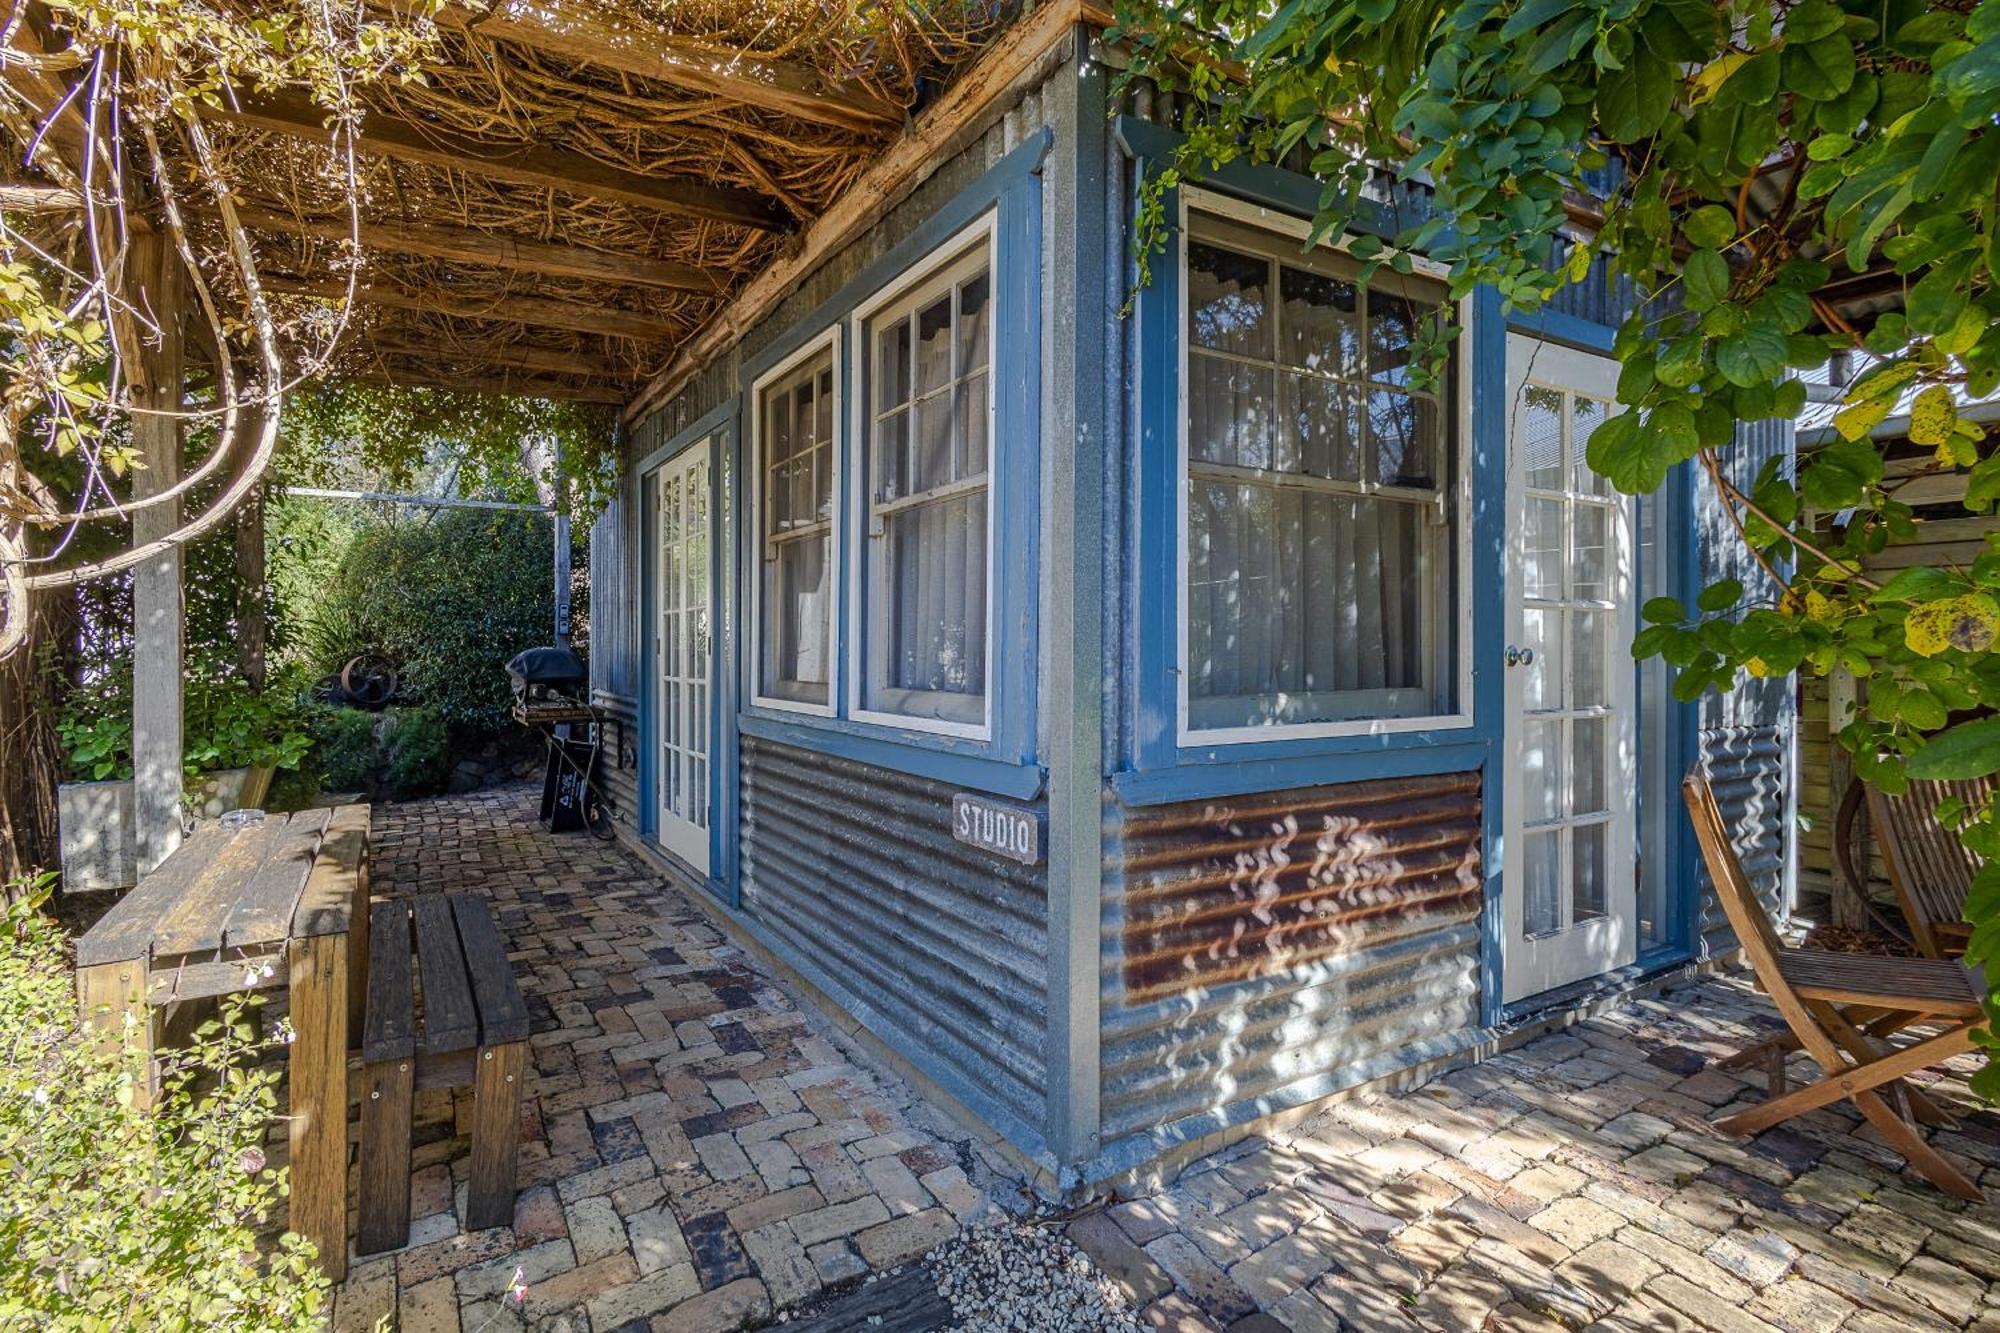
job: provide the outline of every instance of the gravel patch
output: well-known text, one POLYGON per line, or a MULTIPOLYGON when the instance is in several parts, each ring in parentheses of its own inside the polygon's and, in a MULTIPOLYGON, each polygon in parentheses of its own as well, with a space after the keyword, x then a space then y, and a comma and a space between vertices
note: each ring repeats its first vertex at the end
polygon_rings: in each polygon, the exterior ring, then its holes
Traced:
POLYGON ((956 1319, 952 1333, 1141 1333, 1140 1326, 1119 1292, 1077 1247, 1050 1227, 1008 1220, 970 1228, 930 1252, 926 1259, 940 1295, 950 1304, 956 1319))

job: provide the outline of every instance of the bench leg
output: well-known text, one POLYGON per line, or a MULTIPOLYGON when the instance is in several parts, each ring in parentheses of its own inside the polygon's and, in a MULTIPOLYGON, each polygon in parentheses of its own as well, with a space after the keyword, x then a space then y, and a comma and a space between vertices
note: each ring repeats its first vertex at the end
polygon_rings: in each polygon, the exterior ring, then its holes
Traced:
POLYGON ((347 982, 349 940, 344 934, 295 939, 290 946, 290 987, 293 1040, 290 1057, 291 1229, 315 1243, 322 1271, 335 1283, 345 1277, 347 1252, 346 1206, 348 997, 347 982))
POLYGON ((408 1242, 409 1228, 410 1174, 414 1059, 396 1059, 365 1065, 362 1084, 357 1253, 370 1254, 401 1247, 408 1242))
POLYGON ((131 960, 79 968, 76 977, 80 1014, 86 1023, 108 1034, 107 1045, 113 1037, 121 1042, 137 1067, 137 1078, 133 1090, 133 1105, 140 1109, 150 1109, 154 1101, 153 1018, 146 991, 149 983, 148 966, 144 960, 131 960))
POLYGON ((512 1224, 515 1200, 520 1100, 525 1069, 525 1043, 517 1042, 479 1049, 475 1072, 471 1168, 467 1225, 472 1230, 512 1224))

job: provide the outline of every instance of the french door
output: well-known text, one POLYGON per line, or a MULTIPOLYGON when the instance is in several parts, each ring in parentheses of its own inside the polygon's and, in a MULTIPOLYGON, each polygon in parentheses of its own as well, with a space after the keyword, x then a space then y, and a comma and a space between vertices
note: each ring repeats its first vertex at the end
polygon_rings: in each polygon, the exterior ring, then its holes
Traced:
POLYGON ((703 440, 660 468, 656 483, 659 540, 656 580, 658 617, 655 661, 659 664, 658 747, 659 838, 662 846, 705 875, 709 869, 711 665, 710 568, 713 551, 710 503, 711 442, 703 440))
POLYGON ((1587 467, 1584 447, 1592 429, 1615 409, 1616 362, 1511 333, 1508 339, 1508 517, 1505 771, 1503 775, 1503 997, 1508 1003, 1628 965, 1637 955, 1636 817, 1639 784, 1635 671, 1629 648, 1637 626, 1633 504, 1587 467))

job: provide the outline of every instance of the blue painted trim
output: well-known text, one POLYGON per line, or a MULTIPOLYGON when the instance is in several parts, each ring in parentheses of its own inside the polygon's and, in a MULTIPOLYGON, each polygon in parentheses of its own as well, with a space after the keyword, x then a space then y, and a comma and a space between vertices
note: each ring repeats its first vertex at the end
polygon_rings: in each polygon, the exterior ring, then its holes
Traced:
POLYGON ((732 394, 729 398, 677 433, 663 444, 651 451, 634 465, 633 471, 641 475, 657 469, 705 437, 727 427, 733 427, 740 410, 741 394, 732 394))
POLYGON ((1507 470, 1507 329, 1501 297, 1495 289, 1483 288, 1475 296, 1466 354, 1472 358, 1473 406, 1470 441, 1475 481, 1471 517, 1474 552, 1469 576, 1481 594, 1474 597, 1472 685, 1474 714, 1485 721, 1493 744, 1482 787, 1482 863, 1484 899, 1481 921, 1481 1022, 1489 1027, 1495 1022, 1501 1006, 1505 941, 1503 901, 1505 738, 1505 681, 1497 649, 1505 637, 1507 470))
POLYGON ((1509 330, 1547 341, 1570 345, 1585 351, 1607 356, 1611 354, 1617 331, 1614 327, 1600 324, 1557 310, 1545 309, 1537 312, 1507 312, 1506 319, 1509 330))
MULTIPOLYGON (((1324 189, 1322 182, 1313 176, 1239 159, 1206 173, 1198 183, 1202 187, 1308 218, 1318 211, 1324 189)), ((1114 120, 1114 131, 1120 145, 1134 158, 1151 166, 1167 166, 1187 136, 1136 116, 1120 115, 1114 120)), ((1376 200, 1363 199, 1351 230, 1393 239, 1412 219, 1399 219, 1388 205, 1376 200)), ((1177 214, 1169 203, 1169 218, 1177 214)))
MULTIPOLYGON (((1671 880, 1682 898, 1677 905, 1675 943, 1691 952, 1698 950, 1700 938, 1701 859, 1691 820, 1683 817, 1674 820, 1679 835, 1673 848, 1674 864, 1670 869, 1671 880)), ((1702 585, 1700 545, 1696 527, 1696 474, 1692 462, 1679 465, 1679 481, 1669 479, 1680 504, 1674 527, 1684 538, 1680 571, 1682 604, 1691 606, 1702 585)), ((1683 774, 1697 763, 1700 752, 1700 703, 1679 704, 1679 753, 1673 770, 1683 774)))
MULTIPOLYGON (((1034 766, 1037 676, 1040 447, 1042 165, 1054 139, 1046 129, 1025 140, 898 243, 742 367, 743 413, 756 410, 747 389, 761 374, 836 325, 847 325, 854 311, 899 278, 913 273, 957 235, 989 213, 995 217, 993 272, 995 295, 994 379, 995 421, 989 492, 994 578, 988 592, 993 642, 989 739, 982 740, 934 733, 888 723, 850 720, 850 669, 866 615, 853 601, 867 580, 849 577, 865 554, 865 539, 847 524, 832 635, 834 717, 752 708, 755 626, 742 627, 733 682, 739 714, 785 728, 785 742, 810 750, 841 754, 855 736, 873 737, 868 763, 921 775, 964 770, 942 759, 983 760, 982 789, 1001 791, 996 775, 1034 766)), ((864 357, 851 338, 843 341, 841 365, 843 464, 835 498, 845 516, 854 514, 864 459, 846 410, 862 394, 864 357)), ((743 511, 748 493, 740 483, 730 509, 737 526, 739 608, 750 605, 746 591, 759 566, 753 522, 743 511)))
POLYGON ((1111 776, 1112 789, 1123 804, 1134 807, 1170 804, 1185 801, 1321 786, 1372 779, 1460 773, 1481 769, 1487 763, 1489 740, 1446 741, 1447 732, 1424 736, 1428 744, 1388 746, 1341 755, 1291 753, 1271 758, 1163 770, 1119 772, 1111 776))
POLYGON ((636 605, 639 622, 633 629, 639 638, 641 677, 636 688, 639 780, 637 785, 640 808, 635 814, 635 825, 643 837, 658 837, 659 724, 659 664, 654 629, 657 622, 656 560, 650 558, 657 550, 659 536, 656 492, 657 478, 646 472, 636 474, 634 491, 640 510, 636 527, 639 549, 635 554, 639 587, 636 605))
POLYGON ((711 784, 709 886, 730 908, 740 906, 740 830, 737 823, 740 795, 740 748, 736 724, 739 705, 737 661, 741 639, 740 586, 734 554, 739 548, 736 534, 740 478, 740 395, 716 411, 728 414, 716 422, 717 446, 711 458, 711 718, 709 774, 711 784))
MULTIPOLYGON (((1162 802, 1253 790, 1260 780, 1279 788, 1389 775, 1465 771, 1481 763, 1500 723, 1497 696, 1481 701, 1478 645, 1499 642, 1501 608, 1473 599, 1472 641, 1460 650, 1473 652, 1472 695, 1460 704, 1472 721, 1425 731, 1275 739, 1228 745, 1181 745, 1178 738, 1178 477, 1181 272, 1178 260, 1180 199, 1177 189, 1161 200, 1170 221, 1167 252, 1153 267, 1152 280, 1134 295, 1134 443, 1131 456, 1133 505, 1126 553, 1125 604, 1132 608, 1122 690, 1127 728, 1113 787, 1141 801, 1162 802)), ((1473 501, 1470 567, 1458 572, 1474 588, 1496 587, 1505 465, 1504 436, 1497 451, 1459 442, 1469 455, 1473 501)), ((1203 180, 1266 207, 1309 216, 1319 201, 1319 182, 1297 173, 1236 163, 1203 180)), ((1145 172, 1157 171, 1182 138, 1147 122, 1124 116, 1115 123, 1120 140, 1145 172)), ((1498 390, 1504 395, 1504 332, 1495 298, 1474 305, 1474 334, 1485 328, 1501 348, 1498 390)), ((1474 373, 1474 436, 1490 416, 1496 429, 1503 417, 1481 409, 1488 385, 1474 373)), ((1454 378, 1451 411, 1457 418, 1459 384, 1454 378)))
POLYGON ((885 738, 881 728, 838 719, 812 718, 809 722, 794 715, 749 708, 738 712, 737 731, 744 735, 957 786, 1022 800, 1038 797, 1045 787, 1043 769, 1032 763, 1012 763, 975 753, 941 751, 930 747, 920 747, 885 738))

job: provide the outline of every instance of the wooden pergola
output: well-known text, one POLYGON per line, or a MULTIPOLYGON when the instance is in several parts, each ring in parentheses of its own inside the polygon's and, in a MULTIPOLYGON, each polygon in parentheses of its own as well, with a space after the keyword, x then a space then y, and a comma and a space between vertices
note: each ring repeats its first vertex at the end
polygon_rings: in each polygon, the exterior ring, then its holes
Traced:
MULTIPOLYGON (((436 55, 418 81, 369 84, 351 138, 332 130, 322 109, 303 97, 229 89, 204 116, 240 231, 231 231, 188 161, 180 215, 198 253, 225 255, 234 236, 246 236, 293 361, 333 380, 488 392, 619 406, 630 421, 649 411, 1001 114, 1048 65, 1079 21, 1108 19, 1085 0, 877 7, 784 0, 448 0, 437 16, 436 55)), ((122 283, 135 308, 153 313, 144 336, 115 326, 143 471, 132 480, 132 539, 149 557, 132 567, 135 606, 134 749, 141 867, 156 864, 178 844, 181 730, 181 540, 192 533, 178 491, 185 467, 179 410, 233 355, 194 314, 158 202, 141 189, 124 199, 122 283)), ((5 36, 28 60, 0 65, 0 73, 71 180, 84 180, 94 140, 78 109, 81 76, 37 66, 33 59, 62 45, 56 16, 29 0, 5 36)), ((0 208, 58 213, 84 206, 76 189, 8 188, 0 208)), ((232 466, 253 483, 272 436, 244 447, 232 466)), ((214 294, 225 309, 246 300, 218 261, 214 294)), ((411 0, 368 0, 373 11, 392 16, 411 0)))

